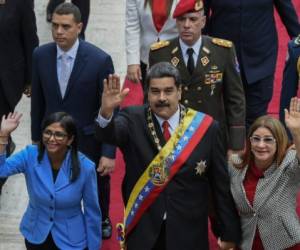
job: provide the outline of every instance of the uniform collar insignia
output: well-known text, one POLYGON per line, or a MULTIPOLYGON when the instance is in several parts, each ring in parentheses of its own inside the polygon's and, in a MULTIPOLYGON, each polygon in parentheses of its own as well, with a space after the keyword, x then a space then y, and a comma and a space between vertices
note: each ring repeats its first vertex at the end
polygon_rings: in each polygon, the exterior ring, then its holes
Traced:
POLYGON ((210 54, 210 50, 206 47, 204 45, 202 49, 205 53, 210 54))
POLYGON ((171 60, 172 65, 175 67, 177 66, 180 60, 176 57, 173 57, 171 60))
POLYGON ((178 47, 175 47, 172 51, 171 53, 173 54, 177 52, 178 51, 178 47))
POLYGON ((203 66, 206 66, 209 62, 209 60, 207 56, 205 56, 201 58, 201 62, 203 66))

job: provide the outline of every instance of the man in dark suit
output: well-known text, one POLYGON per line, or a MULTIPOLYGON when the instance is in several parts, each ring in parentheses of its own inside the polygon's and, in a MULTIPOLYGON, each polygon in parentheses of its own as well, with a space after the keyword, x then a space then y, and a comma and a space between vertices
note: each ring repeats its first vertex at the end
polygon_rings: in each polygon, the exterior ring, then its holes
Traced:
POLYGON ((120 111, 116 116, 112 117, 113 111, 120 103, 128 93, 129 89, 120 90, 120 79, 117 75, 110 76, 108 82, 105 79, 101 108, 97 121, 99 125, 96 135, 101 141, 118 145, 123 153, 126 165, 126 171, 122 186, 123 198, 126 208, 124 225, 119 225, 120 236, 125 233, 125 240, 120 243, 129 250, 176 250, 187 249, 191 250, 208 249, 207 219, 208 215, 208 191, 210 185, 216 209, 220 250, 233 248, 240 238, 240 229, 238 216, 235 209, 230 191, 230 186, 225 157, 225 152, 218 123, 209 116, 191 109, 186 108, 178 103, 181 98, 181 83, 179 71, 168 62, 161 62, 150 68, 146 80, 146 85, 149 105, 130 107, 120 111))
POLYGON ((210 115, 219 122, 223 132, 223 140, 230 152, 235 151, 237 153, 244 148, 245 128, 245 104, 243 88, 239 73, 239 67, 237 63, 233 44, 229 41, 203 36, 201 31, 205 24, 205 19, 203 7, 203 2, 200 0, 181 0, 177 5, 173 15, 176 19, 176 23, 179 33, 179 37, 169 41, 161 41, 152 45, 149 58, 149 62, 150 66, 161 61, 167 61, 172 63, 180 72, 183 84, 182 91, 182 103, 187 106, 210 115))
MULTIPOLYGON (((32 59, 32 53, 34 48, 38 46, 38 41, 35 15, 33 11, 31 1, 27 0, 12 0, 8 1, 1 1, 0 4, 0 117, 14 111, 15 107, 21 98, 24 91, 31 83, 32 59)), ((7 154, 11 153, 15 147, 11 140, 7 148, 7 154)), ((1 193, 2 186, 4 183, 4 179, 0 179, 0 195, 1 193)))
MULTIPOLYGON (((300 79, 300 33, 299 36, 290 41, 288 45, 288 54, 283 75, 283 78, 280 99, 280 119, 283 124, 285 124, 284 109, 288 109, 291 98, 297 95, 298 87, 299 89, 300 79)), ((292 138, 291 137, 290 133, 288 133, 290 138, 292 138)))
MULTIPOLYGON (((79 9, 81 13, 82 17, 81 20, 83 24, 82 31, 81 29, 80 37, 83 39, 85 39, 85 32, 88 22, 89 15, 90 11, 90 0, 72 0, 72 3, 76 5, 79 9)), ((53 12, 58 5, 64 2, 64 0, 49 0, 46 11, 46 18, 48 22, 51 22, 53 12)))
MULTIPOLYGON (((33 72, 31 114, 31 122, 32 140, 35 142, 40 140, 41 136, 41 123, 44 117, 51 113, 59 111, 64 111, 72 115, 77 124, 79 141, 78 140, 79 150, 88 156, 101 170, 104 166, 111 169, 114 167, 115 149, 114 147, 97 142, 94 138, 95 128, 94 120, 97 116, 100 104, 99 99, 101 96, 103 79, 114 71, 112 60, 110 56, 100 49, 89 43, 78 39, 82 26, 79 9, 71 3, 63 3, 57 7, 52 19, 52 33, 54 42, 41 46, 34 51, 33 58, 33 72)), ((110 188, 109 183, 110 179, 109 175, 100 177, 98 174, 98 186, 99 200, 103 219, 102 230, 103 239, 111 237, 111 224, 108 216, 110 188)))
POLYGON ((248 129, 255 119, 267 113, 268 105, 272 97, 274 76, 278 49, 278 40, 274 14, 274 6, 277 11, 287 30, 290 37, 296 37, 300 32, 300 26, 296 12, 291 0, 240 0, 236 1, 228 0, 205 0, 205 13, 207 17, 207 22, 205 30, 208 35, 230 40, 235 44, 237 52, 237 57, 241 67, 241 73, 246 99, 246 124, 248 129))

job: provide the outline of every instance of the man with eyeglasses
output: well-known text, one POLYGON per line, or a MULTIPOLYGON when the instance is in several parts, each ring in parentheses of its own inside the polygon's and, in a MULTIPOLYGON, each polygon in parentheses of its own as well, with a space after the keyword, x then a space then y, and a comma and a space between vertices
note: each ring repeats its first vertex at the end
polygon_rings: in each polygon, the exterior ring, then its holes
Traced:
MULTIPOLYGON (((59 111, 64 111, 68 113, 75 119, 78 130, 78 140, 79 150, 85 154, 94 161, 100 172, 97 176, 98 180, 98 185, 99 201, 102 213, 103 220, 102 225, 102 235, 104 239, 110 238, 112 233, 111 223, 109 217, 110 179, 109 173, 114 170, 115 160, 115 147, 98 142, 94 139, 95 127, 94 121, 100 106, 99 100, 101 96, 103 80, 110 74, 114 72, 113 62, 110 56, 102 50, 87 42, 77 39, 82 29, 81 15, 79 9, 71 3, 63 3, 55 9, 52 19, 52 34, 55 42, 43 45, 35 50, 33 56, 33 73, 31 107, 31 124, 32 140, 36 142, 41 140, 41 123, 44 117, 51 113, 59 111)), ((55 137, 59 139, 61 135, 56 134, 55 137)))

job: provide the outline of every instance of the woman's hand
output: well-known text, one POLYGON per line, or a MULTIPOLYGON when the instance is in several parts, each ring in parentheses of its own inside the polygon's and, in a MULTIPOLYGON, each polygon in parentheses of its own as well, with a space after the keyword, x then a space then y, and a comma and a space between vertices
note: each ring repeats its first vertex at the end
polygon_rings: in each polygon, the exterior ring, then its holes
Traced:
POLYGON ((15 113, 9 113, 6 118, 4 114, 2 117, 2 119, 0 129, 0 135, 5 136, 9 136, 18 126, 20 122, 20 120, 22 116, 22 114, 17 112, 13 112, 15 113))
POLYGON ((296 135, 300 134, 300 99, 296 98, 298 97, 293 97, 290 102, 290 105, 289 112, 286 108, 285 111, 285 121, 286 125, 290 131, 293 136, 296 135))

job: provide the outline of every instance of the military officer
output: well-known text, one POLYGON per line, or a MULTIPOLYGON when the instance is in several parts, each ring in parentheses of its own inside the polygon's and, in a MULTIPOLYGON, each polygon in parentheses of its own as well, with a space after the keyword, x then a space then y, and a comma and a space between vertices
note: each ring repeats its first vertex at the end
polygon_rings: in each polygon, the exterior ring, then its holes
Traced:
POLYGON ((283 75, 282 87, 281 91, 280 102, 280 119, 284 124, 284 109, 289 107, 289 105, 291 98, 297 95, 298 87, 300 83, 300 34, 295 38, 289 42, 288 47, 288 54, 283 75))
POLYGON ((205 36, 201 34, 206 20, 203 9, 203 2, 198 0, 181 0, 176 7, 173 16, 176 20, 177 27, 179 32, 179 37, 169 41, 162 41, 152 44, 149 59, 150 66, 161 61, 166 61, 170 62, 180 71, 183 82, 181 102, 187 106, 197 110, 211 115, 220 122, 221 127, 224 132, 223 137, 229 151, 227 152, 238 151, 244 149, 245 126, 245 102, 243 88, 239 72, 239 68, 233 44, 229 41, 205 36))

